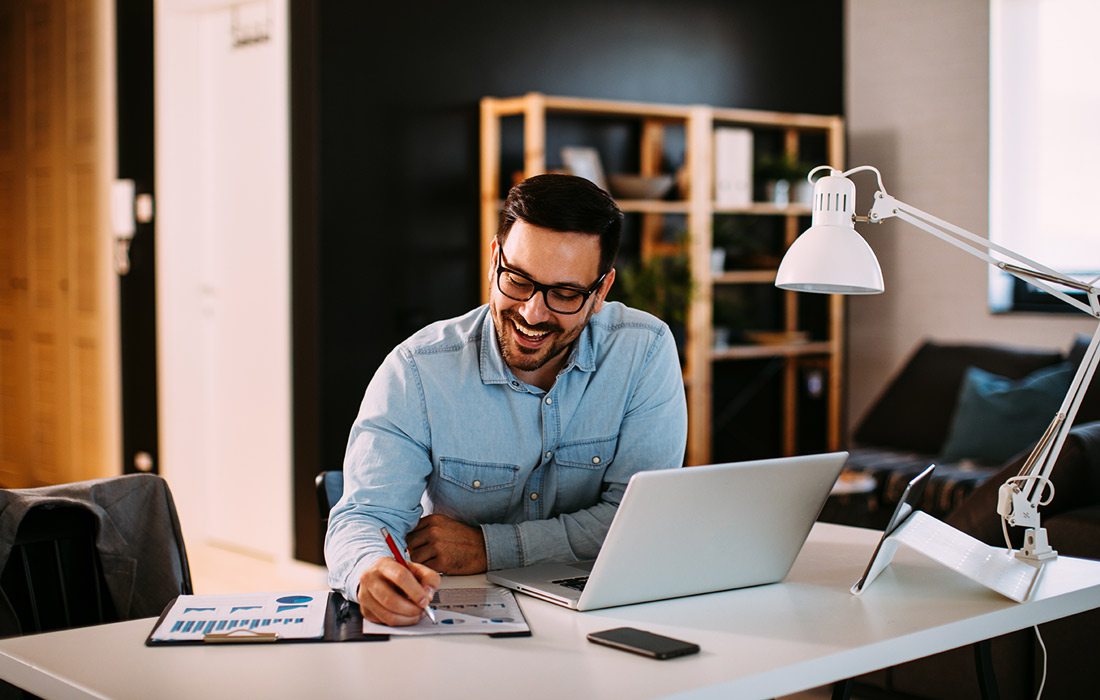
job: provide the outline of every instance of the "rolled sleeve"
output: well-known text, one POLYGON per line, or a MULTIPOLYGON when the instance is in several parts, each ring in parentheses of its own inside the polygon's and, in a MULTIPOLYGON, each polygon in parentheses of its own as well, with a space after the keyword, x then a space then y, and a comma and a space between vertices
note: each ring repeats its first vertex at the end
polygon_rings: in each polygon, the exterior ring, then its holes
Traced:
POLYGON ((422 401, 413 399, 421 394, 415 367, 408 356, 398 349, 389 355, 367 388, 356 420, 352 428, 344 463, 344 494, 331 511, 325 544, 325 556, 329 571, 329 584, 350 600, 355 600, 360 576, 373 562, 389 553, 379 531, 384 526, 403 544, 405 536, 417 523, 422 513, 421 498, 432 469, 427 442, 427 433, 422 401))

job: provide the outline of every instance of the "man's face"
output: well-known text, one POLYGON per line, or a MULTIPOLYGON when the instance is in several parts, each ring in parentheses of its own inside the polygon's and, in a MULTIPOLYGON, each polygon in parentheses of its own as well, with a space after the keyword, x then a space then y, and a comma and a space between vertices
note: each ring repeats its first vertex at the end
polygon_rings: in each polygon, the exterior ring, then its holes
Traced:
MULTIPOLYGON (((576 314, 558 313, 547 307, 544 294, 538 291, 528 301, 517 301, 504 295, 497 286, 498 243, 492 243, 493 263, 490 270, 491 282, 490 305, 503 358, 514 371, 535 372, 554 360, 562 362, 568 349, 580 334, 592 314, 599 310, 614 278, 614 269, 576 314)), ((554 232, 517 219, 506 238, 503 248, 507 268, 521 273, 539 284, 560 285, 582 290, 589 289, 599 277, 600 246, 598 235, 554 232)))

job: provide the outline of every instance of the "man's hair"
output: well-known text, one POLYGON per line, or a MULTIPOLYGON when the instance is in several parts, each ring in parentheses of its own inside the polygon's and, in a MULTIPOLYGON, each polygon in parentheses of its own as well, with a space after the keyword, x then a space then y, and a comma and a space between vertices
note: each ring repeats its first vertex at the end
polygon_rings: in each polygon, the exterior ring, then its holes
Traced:
POLYGON ((560 232, 570 232, 598 235, 600 239, 599 275, 605 274, 613 266, 620 243, 623 214, 610 195, 588 180, 577 176, 561 174, 543 174, 530 177, 512 187, 504 204, 496 237, 499 246, 503 246, 506 238, 514 223, 520 219, 532 225, 560 232))

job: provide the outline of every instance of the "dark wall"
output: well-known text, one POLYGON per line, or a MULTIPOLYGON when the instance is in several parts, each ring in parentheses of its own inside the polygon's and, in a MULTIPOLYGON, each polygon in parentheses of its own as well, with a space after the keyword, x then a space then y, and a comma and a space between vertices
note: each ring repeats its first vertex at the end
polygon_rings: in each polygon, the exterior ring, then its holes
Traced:
MULTIPOLYGON (((588 0, 389 3, 383 18, 375 3, 313 3, 293 2, 292 70, 295 131, 295 246, 305 248, 295 272, 296 410, 317 415, 312 434, 296 433, 298 468, 304 477, 320 468, 340 468, 348 432, 364 389, 385 354, 410 333, 431 321, 456 315, 479 303, 478 148, 478 100, 484 96, 512 96, 534 91, 558 95, 835 114, 842 112, 842 0, 776 3, 769 0, 588 0)), ((311 547, 299 532, 299 551, 311 547)))

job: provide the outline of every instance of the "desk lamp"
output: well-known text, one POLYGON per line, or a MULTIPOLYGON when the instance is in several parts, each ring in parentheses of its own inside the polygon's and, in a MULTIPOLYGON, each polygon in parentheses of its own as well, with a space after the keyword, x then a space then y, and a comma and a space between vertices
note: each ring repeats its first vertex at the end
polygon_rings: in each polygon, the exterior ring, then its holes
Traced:
MULTIPOLYGON (((811 227, 795 240, 779 266, 775 286, 786 290, 834 294, 877 294, 885 291, 880 266, 868 243, 855 231, 854 222, 879 223, 894 216, 1044 291, 1100 320, 1098 277, 1087 284, 1039 264, 1015 252, 929 214, 890 196, 883 185, 880 171, 871 166, 860 166, 841 172, 824 165, 812 169, 806 178, 814 185, 811 227), (875 172, 878 187, 870 213, 865 217, 855 216, 855 186, 849 176, 860 171, 875 172), (1087 304, 1067 294, 1065 288, 1086 293, 1087 304), (824 169, 829 172, 815 181, 814 174, 824 169)), ((1045 529, 1040 526, 1039 507, 1049 503, 1055 491, 1050 475, 1100 358, 1100 328, 1099 324, 1078 368, 1062 404, 1017 475, 1008 479, 1000 488, 997 508, 1008 549, 1012 550, 1007 527, 1026 527, 1023 546, 1015 557, 1036 566, 1058 556, 1048 543, 1045 529)))

